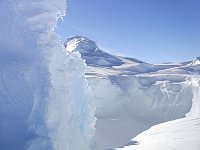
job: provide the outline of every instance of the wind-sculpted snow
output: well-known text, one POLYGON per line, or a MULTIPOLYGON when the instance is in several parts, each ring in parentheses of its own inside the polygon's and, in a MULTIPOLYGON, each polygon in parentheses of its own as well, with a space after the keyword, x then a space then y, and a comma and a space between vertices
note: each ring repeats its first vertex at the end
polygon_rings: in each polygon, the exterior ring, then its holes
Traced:
POLYGON ((199 150, 200 148, 199 138, 200 136, 200 127, 199 122, 200 124, 200 118, 181 118, 183 119, 179 119, 172 121, 171 121, 156 125, 150 128, 149 130, 145 131, 137 136, 126 144, 123 148, 118 148, 113 150, 199 150))
POLYGON ((1 0, 0 5, 0 85, 0 150, 21 150, 25 149, 30 150, 68 150, 77 149, 87 150, 91 149, 95 122, 91 91, 88 87, 87 82, 84 76, 85 63, 77 52, 69 53, 64 52, 64 48, 54 32, 54 28, 58 19, 65 15, 66 4, 66 0, 1 0))
POLYGON ((106 79, 92 77, 88 77, 89 83, 92 87, 95 101, 97 109, 96 112, 97 120, 96 129, 96 133, 95 137, 100 150, 102 149, 118 147, 123 145, 132 138, 143 131, 149 128, 153 125, 183 117, 190 109, 192 105, 193 90, 186 80, 181 82, 175 82, 168 77, 168 80, 161 80, 157 77, 115 76, 110 76, 106 79))
POLYGON ((172 121, 153 126, 149 130, 145 131, 134 138, 126 144, 123 148, 119 148, 119 150, 121 149, 126 150, 158 150, 162 149, 167 150, 172 150, 176 149, 187 150, 189 149, 194 150, 199 150, 200 148, 199 138, 200 136, 200 77, 198 76, 191 76, 193 77, 188 77, 187 82, 188 82, 188 86, 191 86, 193 95, 192 100, 192 106, 189 112, 187 113, 185 118, 179 119, 172 121))
MULTIPOLYGON (((110 149, 127 145, 127 142, 142 132, 157 124, 172 120, 178 119, 186 116, 199 116, 199 105, 198 103, 200 94, 198 86, 194 86, 199 82, 200 66, 198 63, 199 59, 198 57, 192 61, 181 63, 149 64, 134 58, 115 56, 116 58, 120 59, 122 63, 118 64, 110 62, 107 66, 103 63, 96 65, 96 61, 93 60, 93 56, 98 56, 98 52, 94 50, 98 48, 97 44, 86 38, 78 36, 70 38, 65 44, 66 49, 69 51, 79 51, 86 60, 87 65, 86 68, 86 76, 92 89, 96 107, 96 115, 97 119, 95 135, 96 146, 98 150, 106 149, 110 149)), ((129 144, 137 146, 138 142, 133 140, 129 144)), ((107 58, 102 55, 102 59, 107 58)))

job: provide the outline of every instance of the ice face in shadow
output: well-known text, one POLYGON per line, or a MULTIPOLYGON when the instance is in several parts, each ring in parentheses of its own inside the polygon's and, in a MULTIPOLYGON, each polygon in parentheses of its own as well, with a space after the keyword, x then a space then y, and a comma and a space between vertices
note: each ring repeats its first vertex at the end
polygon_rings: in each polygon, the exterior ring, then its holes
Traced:
POLYGON ((10 0, 0 1, 0 55, 0 144, 0 149, 5 150, 20 150, 24 149, 31 150, 63 150, 80 149, 87 150, 91 148, 92 143, 91 139, 93 135, 95 121, 91 90, 88 87, 84 74, 85 64, 78 53, 66 53, 63 46, 58 39, 54 31, 56 24, 58 18, 65 15, 66 4, 66 0, 42 0, 18 0, 14 1, 10 0))

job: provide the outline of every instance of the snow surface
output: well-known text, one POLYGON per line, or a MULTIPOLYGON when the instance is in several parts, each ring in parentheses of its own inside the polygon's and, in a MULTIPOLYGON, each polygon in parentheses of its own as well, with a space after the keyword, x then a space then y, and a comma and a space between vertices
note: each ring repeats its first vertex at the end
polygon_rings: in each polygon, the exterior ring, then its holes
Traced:
POLYGON ((0 0, 0 7, 0 107, 0 150, 87 150, 91 149, 102 150, 122 147, 122 149, 159 149, 184 149, 199 150, 199 145, 197 141, 199 136, 200 122, 199 87, 200 69, 199 56, 192 61, 180 63, 151 64, 132 58, 116 56, 112 55, 101 50, 95 42, 85 37, 77 36, 70 38, 62 45, 54 31, 58 19, 65 15, 66 4, 66 0, 14 0, 0 0), (85 59, 87 64, 85 64, 83 59, 85 59))
POLYGON ((182 119, 178 119, 174 121, 171 121, 157 125, 154 126, 148 130, 140 134, 127 143, 123 148, 119 148, 116 150, 121 150, 119 149, 126 150, 161 150, 159 149, 168 150, 199 150, 200 148, 200 144, 199 140, 200 136, 200 79, 199 77, 197 78, 195 77, 190 79, 191 86, 193 87, 193 91, 192 106, 190 110, 186 115, 186 117, 182 119))
MULTIPOLYGON (((182 136, 182 142, 189 141, 185 142, 196 147, 198 147, 197 141, 199 136, 199 104, 200 94, 196 91, 198 87, 193 85, 196 81, 200 79, 200 65, 196 61, 192 61, 181 63, 151 64, 132 58, 116 56, 111 56, 118 58, 122 63, 119 64, 110 62, 106 66, 105 63, 106 59, 102 56, 103 62, 96 61, 93 57, 99 58, 99 54, 95 49, 99 49, 96 43, 85 37, 76 36, 68 39, 65 45, 67 51, 79 51, 84 59, 86 59, 86 75, 93 92, 96 109, 96 116, 97 118, 95 135, 96 147, 97 150, 111 149, 113 148, 122 147, 128 143, 130 149, 141 144, 141 146, 145 146, 145 142, 142 141, 130 140, 139 134, 147 130, 153 126, 162 123, 164 124, 158 125, 158 127, 162 131, 160 135, 165 137, 165 129, 168 128, 166 131, 178 130, 180 126, 183 130, 183 132, 179 132, 175 135, 176 132, 169 132, 168 136, 170 136, 173 140, 172 145, 176 143, 182 143, 172 137, 177 137, 177 139, 182 136), (197 118, 195 122, 188 118, 180 120, 180 125, 176 127, 176 123, 171 122, 169 125, 164 123, 172 120, 183 118, 186 116, 196 116, 197 118), (190 125, 196 127, 192 130, 186 130, 190 125), (181 135, 194 135, 187 138, 181 135)), ((168 149, 177 148, 174 146, 170 147, 165 145, 171 143, 170 139, 165 141, 166 137, 152 144, 152 150, 157 147, 153 145, 158 145, 163 146, 157 142, 161 142, 168 149)), ((101 52, 107 55, 110 55, 106 52, 101 52)), ((158 149, 163 149, 159 147, 158 149)))
POLYGON ((200 134, 200 118, 182 118, 184 119, 180 119, 173 121, 168 122, 153 126, 152 128, 144 132, 133 139, 123 148, 116 149, 119 150, 199 150, 200 148, 200 144, 199 140, 200 134))
POLYGON ((0 3, 0 81, 0 150, 73 150, 87 150, 92 149, 93 143, 92 139, 94 132, 95 119, 94 114, 95 108, 93 104, 92 93, 84 76, 85 64, 78 52, 65 52, 64 47, 55 34, 54 29, 58 18, 62 18, 65 14, 66 4, 66 0, 1 0, 0 3))

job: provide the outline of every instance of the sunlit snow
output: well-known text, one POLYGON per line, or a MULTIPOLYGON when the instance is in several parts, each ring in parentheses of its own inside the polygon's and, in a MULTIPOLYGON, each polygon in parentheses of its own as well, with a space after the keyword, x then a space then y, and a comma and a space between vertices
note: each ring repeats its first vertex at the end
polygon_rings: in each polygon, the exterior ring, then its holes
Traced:
POLYGON ((151 64, 132 58, 112 55, 104 51, 93 41, 85 37, 80 36, 70 37, 63 44, 54 31, 58 19, 65 15, 66 7, 66 0, 0 0, 0 47, 0 150, 103 150, 107 149, 156 150, 200 150, 198 139, 200 135, 200 60, 198 57, 191 61, 180 63, 156 64, 151 64))
POLYGON ((127 149, 154 150, 158 150, 162 149, 171 150, 178 149, 176 150, 191 148, 191 150, 196 150, 200 149, 198 142, 200 135, 199 131, 200 103, 199 83, 200 79, 200 67, 198 63, 198 57, 192 61, 180 63, 156 64, 154 65, 132 58, 117 56, 102 52, 100 56, 98 51, 103 51, 97 47, 96 43, 85 37, 77 36, 68 39, 66 49, 76 43, 74 47, 74 51, 79 51, 82 55, 88 65, 86 68, 86 76, 93 91, 96 108, 96 115, 97 119, 95 135, 95 139, 98 150, 109 149, 123 147, 127 149), (103 59, 104 61, 100 62, 92 58, 103 59), (186 117, 186 118, 179 121, 178 119, 186 117), (160 140, 153 140, 154 137, 160 140), (74 43, 70 42, 72 41, 77 41, 74 43), (116 60, 111 62, 110 60, 116 60), (171 120, 177 120, 174 122, 171 120), (171 122, 164 124, 169 121, 171 122))

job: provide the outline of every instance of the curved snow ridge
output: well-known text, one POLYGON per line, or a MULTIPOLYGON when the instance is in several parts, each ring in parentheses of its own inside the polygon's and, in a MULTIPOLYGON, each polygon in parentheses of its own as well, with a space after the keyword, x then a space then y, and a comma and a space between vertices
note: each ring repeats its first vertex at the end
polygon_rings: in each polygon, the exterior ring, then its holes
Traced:
POLYGON ((180 119, 173 121, 171 121, 157 125, 154 126, 148 130, 140 134, 133 139, 124 147, 115 149, 116 150, 168 150, 199 150, 200 148, 199 138, 200 136, 200 118, 182 118, 184 119, 180 119))
POLYGON ((192 97, 190 97, 192 104, 188 113, 186 113, 185 118, 181 119, 176 118, 177 120, 162 123, 162 124, 155 125, 148 130, 145 131, 138 135, 130 141, 124 146, 124 147, 116 149, 131 150, 137 150, 141 149, 146 150, 158 150, 162 149, 171 150, 177 149, 186 150, 190 149, 194 150, 198 150, 200 147, 200 145, 198 141, 200 136, 200 80, 199 76, 192 76, 187 78, 186 83, 191 89, 192 93, 192 97))
POLYGON ((102 106, 103 109, 109 103, 115 103, 115 105, 109 107, 117 110, 117 104, 119 104, 118 107, 122 105, 127 105, 125 109, 130 109, 130 111, 134 116, 138 116, 148 118, 152 118, 152 120, 148 119, 151 123, 156 122, 163 122, 163 121, 175 119, 183 117, 190 110, 192 103, 191 99, 193 95, 191 87, 188 85, 187 81, 177 82, 178 83, 168 80, 158 80, 160 79, 155 77, 125 76, 111 76, 107 79, 103 79, 89 78, 89 83, 93 88, 94 96, 103 98, 101 101, 96 98, 96 102, 102 104, 96 104, 99 114, 102 106), (155 114, 161 117, 156 121, 154 117, 155 114), (107 94, 103 95, 105 91, 112 93, 109 97, 107 94), (101 90, 97 87, 101 88, 102 93, 97 93, 96 90, 101 90), (114 87, 116 92, 112 91, 108 91, 113 89, 114 87), (146 110, 141 113, 141 109, 146 110), (105 87, 110 87, 109 88, 102 89, 105 87), (114 97, 115 94, 119 96, 114 97))
POLYGON ((119 147, 123 145, 132 138, 142 132, 154 125, 157 124, 176 119, 185 117, 185 114, 191 109, 192 103, 193 91, 189 83, 185 77, 180 80, 181 76, 177 77, 169 76, 165 78, 161 77, 153 76, 110 76, 106 78, 90 77, 88 79, 93 91, 95 102, 97 108, 96 113, 97 119, 95 139, 96 139, 98 149, 110 149, 115 147, 119 147), (111 135, 115 135, 114 137, 111 135))
POLYGON ((95 42, 85 37, 80 36, 76 36, 74 37, 68 38, 64 45, 67 51, 77 51, 81 53, 82 58, 86 60, 86 62, 88 65, 99 66, 107 66, 112 67, 110 66, 115 66, 123 64, 123 62, 119 58, 109 54, 99 49, 99 48, 95 42))

